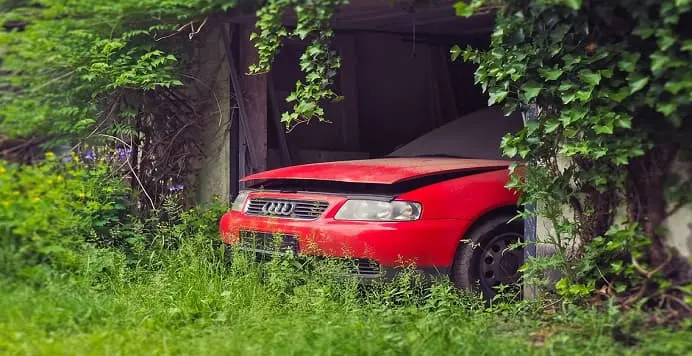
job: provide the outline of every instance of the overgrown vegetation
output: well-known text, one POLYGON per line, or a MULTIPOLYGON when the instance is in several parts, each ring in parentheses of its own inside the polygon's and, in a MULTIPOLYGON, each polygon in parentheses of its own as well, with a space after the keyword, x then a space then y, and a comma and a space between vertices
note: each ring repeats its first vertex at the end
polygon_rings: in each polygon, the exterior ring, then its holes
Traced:
POLYGON ((96 246, 112 246, 116 244, 112 229, 123 221, 129 212, 128 205, 129 195, 120 178, 112 175, 108 165, 101 162, 90 162, 90 169, 84 169, 77 155, 70 155, 60 159, 49 153, 45 162, 32 166, 13 164, 0 160, 0 242, 1 248, 0 274, 7 276, 18 275, 30 280, 40 280, 53 270, 76 273, 83 267, 82 254, 96 246))
MULTIPOLYGON (((3 0, 0 4, 0 21, 8 30, 0 32, 0 125, 0 157, 23 162, 40 161, 43 149, 86 143, 120 148, 130 153, 123 169, 139 179, 130 181, 133 190, 143 193, 135 206, 143 212, 154 209, 160 205, 168 186, 189 183, 189 178, 196 172, 194 163, 202 157, 200 146, 200 110, 195 99, 185 87, 197 84, 194 69, 190 67, 198 35, 205 27, 212 13, 225 11, 239 2, 231 0, 168 1, 138 0, 101 1, 3 0)), ((201 96, 214 96, 209 92, 201 92, 201 96)))
MULTIPOLYGON (((647 321, 644 314, 621 315, 614 304, 605 310, 569 308, 556 308, 554 304, 541 301, 511 304, 498 301, 489 308, 478 295, 460 295, 447 280, 430 286, 411 271, 392 282, 363 287, 347 273, 343 262, 290 257, 259 264, 252 256, 237 252, 231 254, 218 242, 217 221, 222 205, 184 211, 169 197, 164 214, 141 221, 133 218, 109 231, 116 247, 84 242, 93 236, 84 230, 59 230, 61 235, 18 229, 12 235, 24 242, 38 236, 55 238, 36 248, 28 242, 23 259, 5 260, 0 281, 0 352, 7 354, 200 354, 419 354, 423 355, 492 353, 497 355, 575 353, 684 355, 690 346, 687 327, 643 329, 638 326, 647 321), (78 266, 43 261, 45 245, 69 249, 79 262, 78 266), (44 274, 28 283, 24 272, 30 263, 45 269, 44 274), (12 263, 20 263, 17 268, 6 268, 12 263)), ((35 187, 35 177, 54 179, 57 175, 45 172, 48 166, 71 172, 65 187, 77 184, 93 188, 89 178, 80 184, 76 178, 99 176, 105 171, 104 165, 63 164, 54 162, 31 169, 3 164, 19 182, 13 186, 20 189, 35 187)), ((59 210, 45 215, 56 226, 72 226, 75 220, 84 219, 84 226, 100 225, 90 210, 77 208, 74 212, 59 210)), ((44 205, 82 207, 84 198, 70 190, 44 196, 44 205)), ((33 206, 17 203, 2 212, 0 226, 16 224, 14 216, 38 215, 33 206)), ((0 244, 3 256, 16 252, 12 244, 0 244)), ((112 194, 128 192, 114 181, 112 194)), ((106 217, 113 211, 105 207, 106 217)))
POLYGON ((325 100, 335 100, 340 97, 332 90, 333 80, 341 64, 340 58, 330 46, 335 33, 330 27, 331 20, 339 6, 347 4, 348 0, 303 1, 299 0, 270 0, 258 10, 257 32, 252 34, 251 39, 257 40, 255 44, 259 54, 258 63, 250 68, 251 73, 255 74, 269 71, 274 59, 278 53, 283 41, 292 36, 301 40, 312 39, 300 59, 300 67, 305 76, 304 81, 297 81, 295 89, 286 100, 290 103, 294 103, 292 111, 283 114, 281 120, 289 129, 298 124, 306 124, 313 120, 327 121, 321 105, 325 100), (290 30, 283 25, 284 14, 290 10, 294 10, 297 16, 297 24, 294 30, 290 30))
MULTIPOLYGON (((0 162, 0 350, 9 353, 203 353, 301 353, 410 354, 487 353, 500 354, 604 353, 683 354, 690 349, 689 321, 649 330, 640 326, 684 316, 690 309, 689 266, 664 245, 664 218, 690 201, 688 183, 668 174, 674 158, 684 159, 690 148, 690 2, 685 0, 645 1, 492 1, 500 12, 489 52, 453 49, 453 55, 478 63, 477 80, 490 94, 490 104, 505 104, 509 110, 526 110, 536 113, 524 130, 502 142, 507 156, 529 160, 525 179, 512 182, 523 191, 526 204, 539 202, 538 213, 553 221, 558 255, 527 265, 525 280, 542 280, 545 269, 557 269, 565 275, 556 286, 560 299, 516 301, 501 295, 489 307, 476 297, 457 293, 445 282, 426 287, 409 272, 393 283, 363 287, 344 274, 341 263, 287 258, 261 264, 239 253, 230 257, 217 238, 217 221, 225 206, 184 210, 179 192, 199 155, 195 125, 199 113, 183 88, 197 79, 185 72, 194 53, 188 50, 214 14, 242 5, 257 6, 255 1, 88 1, 0 1, 0 21, 12 30, 0 34, 0 150, 4 158, 23 163, 0 162), (45 147, 66 147, 67 154, 43 154, 45 147), (561 207, 568 201, 576 214, 568 219, 561 207), (654 308, 670 309, 673 313, 645 313, 654 308), (615 217, 620 206, 625 206, 622 220, 615 217), (592 296, 600 303, 582 303, 592 296), (94 149, 89 143, 112 148, 94 149)), ((311 41, 300 63, 305 76, 288 99, 296 104, 282 119, 288 128, 314 120, 326 121, 320 103, 340 98, 330 87, 341 62, 329 47, 333 34, 328 23, 344 0, 315 1, 271 0, 259 4, 258 32, 253 37, 261 55, 253 73, 267 72, 283 40, 291 36, 311 41), (283 12, 296 10, 298 26, 290 31, 280 24, 283 12)), ((458 14, 471 14, 486 2, 457 3, 458 14)))
MULTIPOLYGON (((525 129, 504 139, 502 146, 507 157, 528 161, 509 185, 521 191, 524 204, 539 205, 537 210, 526 209, 525 214, 538 214, 552 222, 554 233, 542 240, 557 247, 557 253, 548 259, 535 259, 524 268, 524 281, 546 286, 545 270, 555 269, 564 275, 557 285, 558 294, 574 302, 597 295, 606 298, 617 296, 626 307, 662 306, 670 309, 672 318, 692 313, 692 272, 690 264, 665 243, 664 223, 668 217, 691 202, 689 178, 672 171, 674 160, 686 160, 692 151, 689 138, 692 133, 692 105, 691 32, 692 6, 689 1, 596 1, 566 0, 544 1, 521 0, 511 1, 473 0, 454 4, 458 15, 470 16, 479 10, 497 9, 497 20, 489 51, 452 47, 452 60, 459 57, 477 64, 476 81, 489 95, 488 105, 503 105, 508 113, 522 111, 528 115, 525 129), (564 213, 566 204, 575 214, 571 218, 564 213)), ((284 38, 292 34, 304 38, 325 25, 315 15, 331 16, 339 2, 270 1, 260 12, 258 25, 263 35, 256 44, 261 54, 259 67, 268 69, 284 38), (293 6, 299 14, 298 28, 291 33, 279 23, 282 13, 293 6), (313 27, 306 26, 305 21, 312 21, 313 27)), ((302 57, 301 68, 308 69, 306 77, 320 82, 311 89, 298 82, 297 91, 289 98, 298 104, 281 119, 289 126, 308 122, 314 117, 324 122, 319 103, 336 95, 328 89, 337 60, 321 61, 306 55, 302 57)), ((331 53, 327 44, 317 36, 313 45, 320 45, 319 53, 331 53)))
MULTIPOLYGON (((689 1, 624 1, 509 1, 499 11, 490 49, 486 51, 452 49, 453 58, 460 56, 479 65, 475 75, 477 81, 489 94, 489 104, 503 104, 507 112, 519 110, 532 111, 534 116, 518 134, 506 137, 502 144, 506 156, 528 161, 523 179, 516 175, 511 185, 522 190, 524 202, 538 205, 537 213, 551 220, 555 230, 550 242, 559 246, 559 253, 551 259, 534 265, 540 270, 554 267, 565 274, 557 289, 563 296, 573 298, 592 296, 597 289, 603 297, 618 296, 624 306, 637 307, 653 302, 685 315, 692 311, 692 274, 688 263, 666 245, 663 224, 671 214, 690 202, 689 183, 671 171, 676 158, 683 160, 689 155, 692 130, 692 66, 691 28, 692 6, 689 1), (575 215, 567 217, 563 208, 567 201, 575 215), (624 216, 617 218, 619 208, 624 216)), ((468 15, 485 1, 475 1, 470 4, 457 6, 457 10, 468 15)))

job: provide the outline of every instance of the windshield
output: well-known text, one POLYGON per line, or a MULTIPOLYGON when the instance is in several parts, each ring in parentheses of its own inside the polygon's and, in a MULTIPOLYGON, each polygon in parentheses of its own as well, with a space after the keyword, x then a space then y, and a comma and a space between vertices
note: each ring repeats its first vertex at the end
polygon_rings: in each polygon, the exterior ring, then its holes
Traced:
POLYGON ((501 109, 492 107, 477 111, 462 117, 440 127, 400 147, 388 155, 388 157, 445 157, 491 159, 507 159, 502 156, 500 145, 502 137, 508 133, 520 131, 523 125, 521 114, 504 115, 501 109))

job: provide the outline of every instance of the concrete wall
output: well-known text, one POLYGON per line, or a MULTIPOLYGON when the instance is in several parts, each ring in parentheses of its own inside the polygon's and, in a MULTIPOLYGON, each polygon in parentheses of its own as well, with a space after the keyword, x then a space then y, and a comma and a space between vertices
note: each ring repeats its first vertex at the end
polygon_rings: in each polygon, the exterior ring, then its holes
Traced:
MULTIPOLYGON (((692 203, 680 209, 674 214, 668 218, 664 226, 668 230, 667 241, 668 245, 674 248, 684 257, 688 259, 692 257, 692 203)), ((537 220, 537 242, 546 242, 553 233, 554 230, 551 223, 546 219, 539 216, 537 220)), ((692 170, 691 164, 685 164, 680 162, 676 162, 673 167, 674 171, 689 181, 692 177, 689 172, 692 170)), ((548 246, 540 244, 536 246, 538 250, 546 250, 537 253, 544 255, 548 253, 547 251, 552 249, 548 246)), ((573 216, 573 212, 568 206, 564 206, 564 215, 570 218, 573 216)), ((618 213, 618 218, 624 218, 624 209, 620 209, 618 213)))
POLYGON ((197 201, 202 202, 210 202, 216 195, 227 201, 230 190, 230 152, 229 129, 231 106, 232 101, 228 65, 226 59, 226 52, 221 31, 221 22, 213 21, 208 24, 207 29, 200 34, 204 37, 198 42, 197 52, 194 57, 197 62, 190 66, 197 69, 189 83, 192 89, 197 95, 197 106, 202 115, 202 136, 200 143, 205 156, 200 165, 199 173, 196 181, 197 201))
MULTIPOLYGON (((687 258, 692 258, 692 203, 681 208, 667 219, 665 226, 668 229, 669 235, 668 243, 679 251, 681 255, 687 258)), ((692 182, 692 164, 688 163, 676 162, 673 166, 673 170, 689 182, 692 182)))

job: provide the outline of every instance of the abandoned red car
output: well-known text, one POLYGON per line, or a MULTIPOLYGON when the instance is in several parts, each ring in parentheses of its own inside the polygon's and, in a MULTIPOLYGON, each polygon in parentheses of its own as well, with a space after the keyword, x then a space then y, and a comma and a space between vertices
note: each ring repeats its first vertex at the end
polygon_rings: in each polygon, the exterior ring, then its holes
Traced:
MULTIPOLYGON (((241 192, 219 223, 224 243, 262 253, 271 253, 276 236, 280 236, 280 249, 307 255, 317 255, 351 259, 358 265, 356 274, 365 279, 385 277, 395 274, 398 267, 412 264, 429 275, 449 275, 459 288, 479 287, 488 296, 493 295, 495 285, 516 283, 524 252, 508 248, 522 238, 523 224, 513 219, 517 214, 517 193, 506 189, 509 161, 498 160, 500 139, 507 131, 507 124, 493 125, 500 120, 510 120, 494 109, 487 109, 462 118, 429 133, 398 149, 386 157, 377 159, 308 164, 261 172, 244 178, 250 188, 241 192)), ((515 119, 513 129, 519 130, 522 122, 515 119)))

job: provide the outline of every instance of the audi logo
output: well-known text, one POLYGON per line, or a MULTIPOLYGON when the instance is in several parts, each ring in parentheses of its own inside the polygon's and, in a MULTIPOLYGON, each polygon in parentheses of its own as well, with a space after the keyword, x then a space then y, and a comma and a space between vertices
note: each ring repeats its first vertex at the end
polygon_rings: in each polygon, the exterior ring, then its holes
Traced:
POLYGON ((289 202, 266 202, 262 208, 262 212, 266 215, 273 215, 290 216, 294 211, 295 207, 295 203, 289 202))

